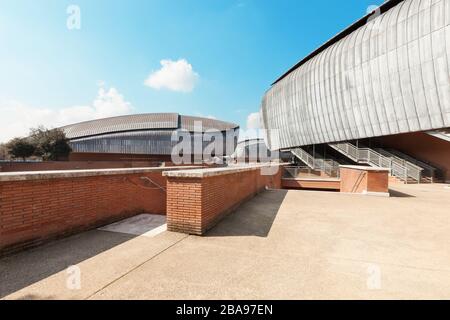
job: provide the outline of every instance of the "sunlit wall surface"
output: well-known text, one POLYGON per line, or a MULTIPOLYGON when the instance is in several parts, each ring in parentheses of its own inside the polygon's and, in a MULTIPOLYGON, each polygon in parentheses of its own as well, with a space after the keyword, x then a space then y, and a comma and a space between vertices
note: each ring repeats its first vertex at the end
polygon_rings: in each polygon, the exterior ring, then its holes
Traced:
POLYGON ((370 16, 367 23, 330 46, 288 74, 269 89, 263 99, 261 113, 265 129, 278 129, 279 140, 276 144, 270 137, 268 143, 271 149, 283 148, 372 137, 450 127, 450 0, 406 0, 383 12, 370 16))

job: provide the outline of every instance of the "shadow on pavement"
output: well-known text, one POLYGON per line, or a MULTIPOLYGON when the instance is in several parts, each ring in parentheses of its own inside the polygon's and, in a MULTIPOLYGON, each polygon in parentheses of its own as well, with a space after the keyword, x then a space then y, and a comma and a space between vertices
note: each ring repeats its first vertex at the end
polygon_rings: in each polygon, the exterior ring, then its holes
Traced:
POLYGON ((391 197, 406 198, 414 198, 415 196, 405 193, 395 190, 390 189, 389 192, 391 197))
POLYGON ((242 236, 250 236, 267 237, 270 231, 274 221, 288 191, 286 190, 270 190, 262 193, 245 203, 234 212, 222 220, 219 224, 209 231, 207 232, 206 237, 219 237, 242 236))
MULTIPOLYGON (((9 256, 0 259, 0 299, 19 290, 59 272, 110 249, 136 237, 133 235, 103 231, 93 230, 59 240, 9 256)), ((32 299, 46 299, 46 297, 29 297, 32 299)))

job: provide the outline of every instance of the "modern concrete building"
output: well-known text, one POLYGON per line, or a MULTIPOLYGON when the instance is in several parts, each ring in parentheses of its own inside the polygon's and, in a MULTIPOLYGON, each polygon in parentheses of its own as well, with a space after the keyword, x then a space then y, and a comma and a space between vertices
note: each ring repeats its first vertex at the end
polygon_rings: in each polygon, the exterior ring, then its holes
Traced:
POLYGON ((139 159, 165 161, 170 161, 172 152, 180 140, 174 140, 173 134, 178 132, 181 137, 185 133, 189 133, 191 140, 198 135, 202 140, 202 146, 194 150, 194 144, 192 140, 192 156, 197 153, 202 154, 206 146, 213 143, 216 150, 223 150, 224 155, 229 155, 233 153, 236 147, 239 130, 238 125, 213 119, 180 115, 176 113, 153 113, 122 116, 84 122, 62 127, 70 141, 73 151, 70 157, 71 160, 128 160, 139 159), (222 137, 221 141, 212 138, 218 133, 222 137))
MULTIPOLYGON (((309 166, 316 167, 316 159, 326 160, 342 157, 353 163, 364 163, 374 166, 390 167, 393 175, 405 181, 432 181, 438 177, 450 180, 450 144, 447 131, 450 125, 450 0, 393 0, 386 2, 375 12, 364 17, 334 37, 291 68, 274 82, 263 98, 261 112, 264 126, 269 132, 268 146, 272 149, 289 149, 309 166)), ((319 161, 321 166, 327 166, 327 161, 319 161)))

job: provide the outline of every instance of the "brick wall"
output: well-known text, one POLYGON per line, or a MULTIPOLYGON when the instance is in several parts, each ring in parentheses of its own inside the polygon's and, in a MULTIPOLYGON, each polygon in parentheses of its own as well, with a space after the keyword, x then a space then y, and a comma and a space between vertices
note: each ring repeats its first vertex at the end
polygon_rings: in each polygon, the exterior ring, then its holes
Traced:
MULTIPOLYGON (((167 179, 161 175, 166 168, 141 171, 140 172, 119 174, 118 173, 89 176, 77 176, 76 172, 67 176, 64 172, 56 173, 50 178, 41 175, 38 179, 19 181, 0 181, 0 254, 35 245, 52 238, 63 236, 109 223, 122 218, 142 213, 166 214, 166 193, 141 177, 146 177, 164 187, 167 179)), ((122 172, 133 171, 133 169, 114 169, 122 172)))
POLYGON ((189 233, 197 234, 201 234, 202 230, 202 186, 202 179, 194 179, 172 178, 169 177, 167 181, 167 205, 166 209, 167 217, 167 225, 169 231, 189 233))
POLYGON ((388 191, 389 181, 389 170, 377 169, 366 167, 368 168, 357 166, 341 166, 340 171, 340 191, 346 193, 382 193, 387 194, 389 190, 388 191))
POLYGON ((283 178, 282 181, 282 187, 286 189, 299 189, 322 190, 327 190, 340 191, 340 179, 328 179, 330 178, 318 179, 296 178, 297 179, 287 178, 283 178))
POLYGON ((255 195, 267 186, 277 188, 281 188, 281 170, 270 176, 261 175, 261 165, 243 169, 217 168, 199 169, 193 170, 189 167, 83 170, 38 172, 0 173, 0 256, 25 248, 34 246, 50 240, 94 228, 131 216, 142 213, 168 214, 168 228, 172 231, 195 234, 202 234, 216 223, 222 217, 236 208, 239 204, 255 195), (178 170, 182 172, 201 172, 201 178, 166 176, 178 170), (153 182, 167 189, 166 193, 151 182, 153 182))
POLYGON ((220 169, 208 169, 197 175, 186 173, 179 171, 176 176, 169 173, 167 184, 167 222, 168 230, 178 232, 201 235, 216 224, 221 218, 235 209, 243 202, 249 199, 267 187, 274 188, 281 188, 281 169, 274 175, 261 175, 261 166, 254 166, 246 170, 220 169))

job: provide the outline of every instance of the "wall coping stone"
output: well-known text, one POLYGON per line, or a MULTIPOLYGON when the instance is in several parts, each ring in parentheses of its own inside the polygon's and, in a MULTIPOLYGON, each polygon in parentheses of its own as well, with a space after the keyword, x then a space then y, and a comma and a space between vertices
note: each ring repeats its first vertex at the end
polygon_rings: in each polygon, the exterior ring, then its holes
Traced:
POLYGON ((224 175, 233 174, 240 172, 250 171, 262 168, 271 167, 279 167, 285 164, 279 164, 281 163, 272 164, 265 163, 267 164, 263 164, 231 165, 227 167, 211 168, 206 168, 182 170, 166 172, 163 172, 163 176, 178 178, 204 178, 208 177, 224 175))
POLYGON ((198 168, 198 166, 174 166, 172 167, 152 167, 130 168, 102 169, 67 170, 38 171, 14 172, 8 172, 0 173, 0 182, 15 181, 43 180, 50 179, 70 178, 89 177, 98 176, 117 175, 134 174, 164 171, 178 170, 192 168, 198 168))

